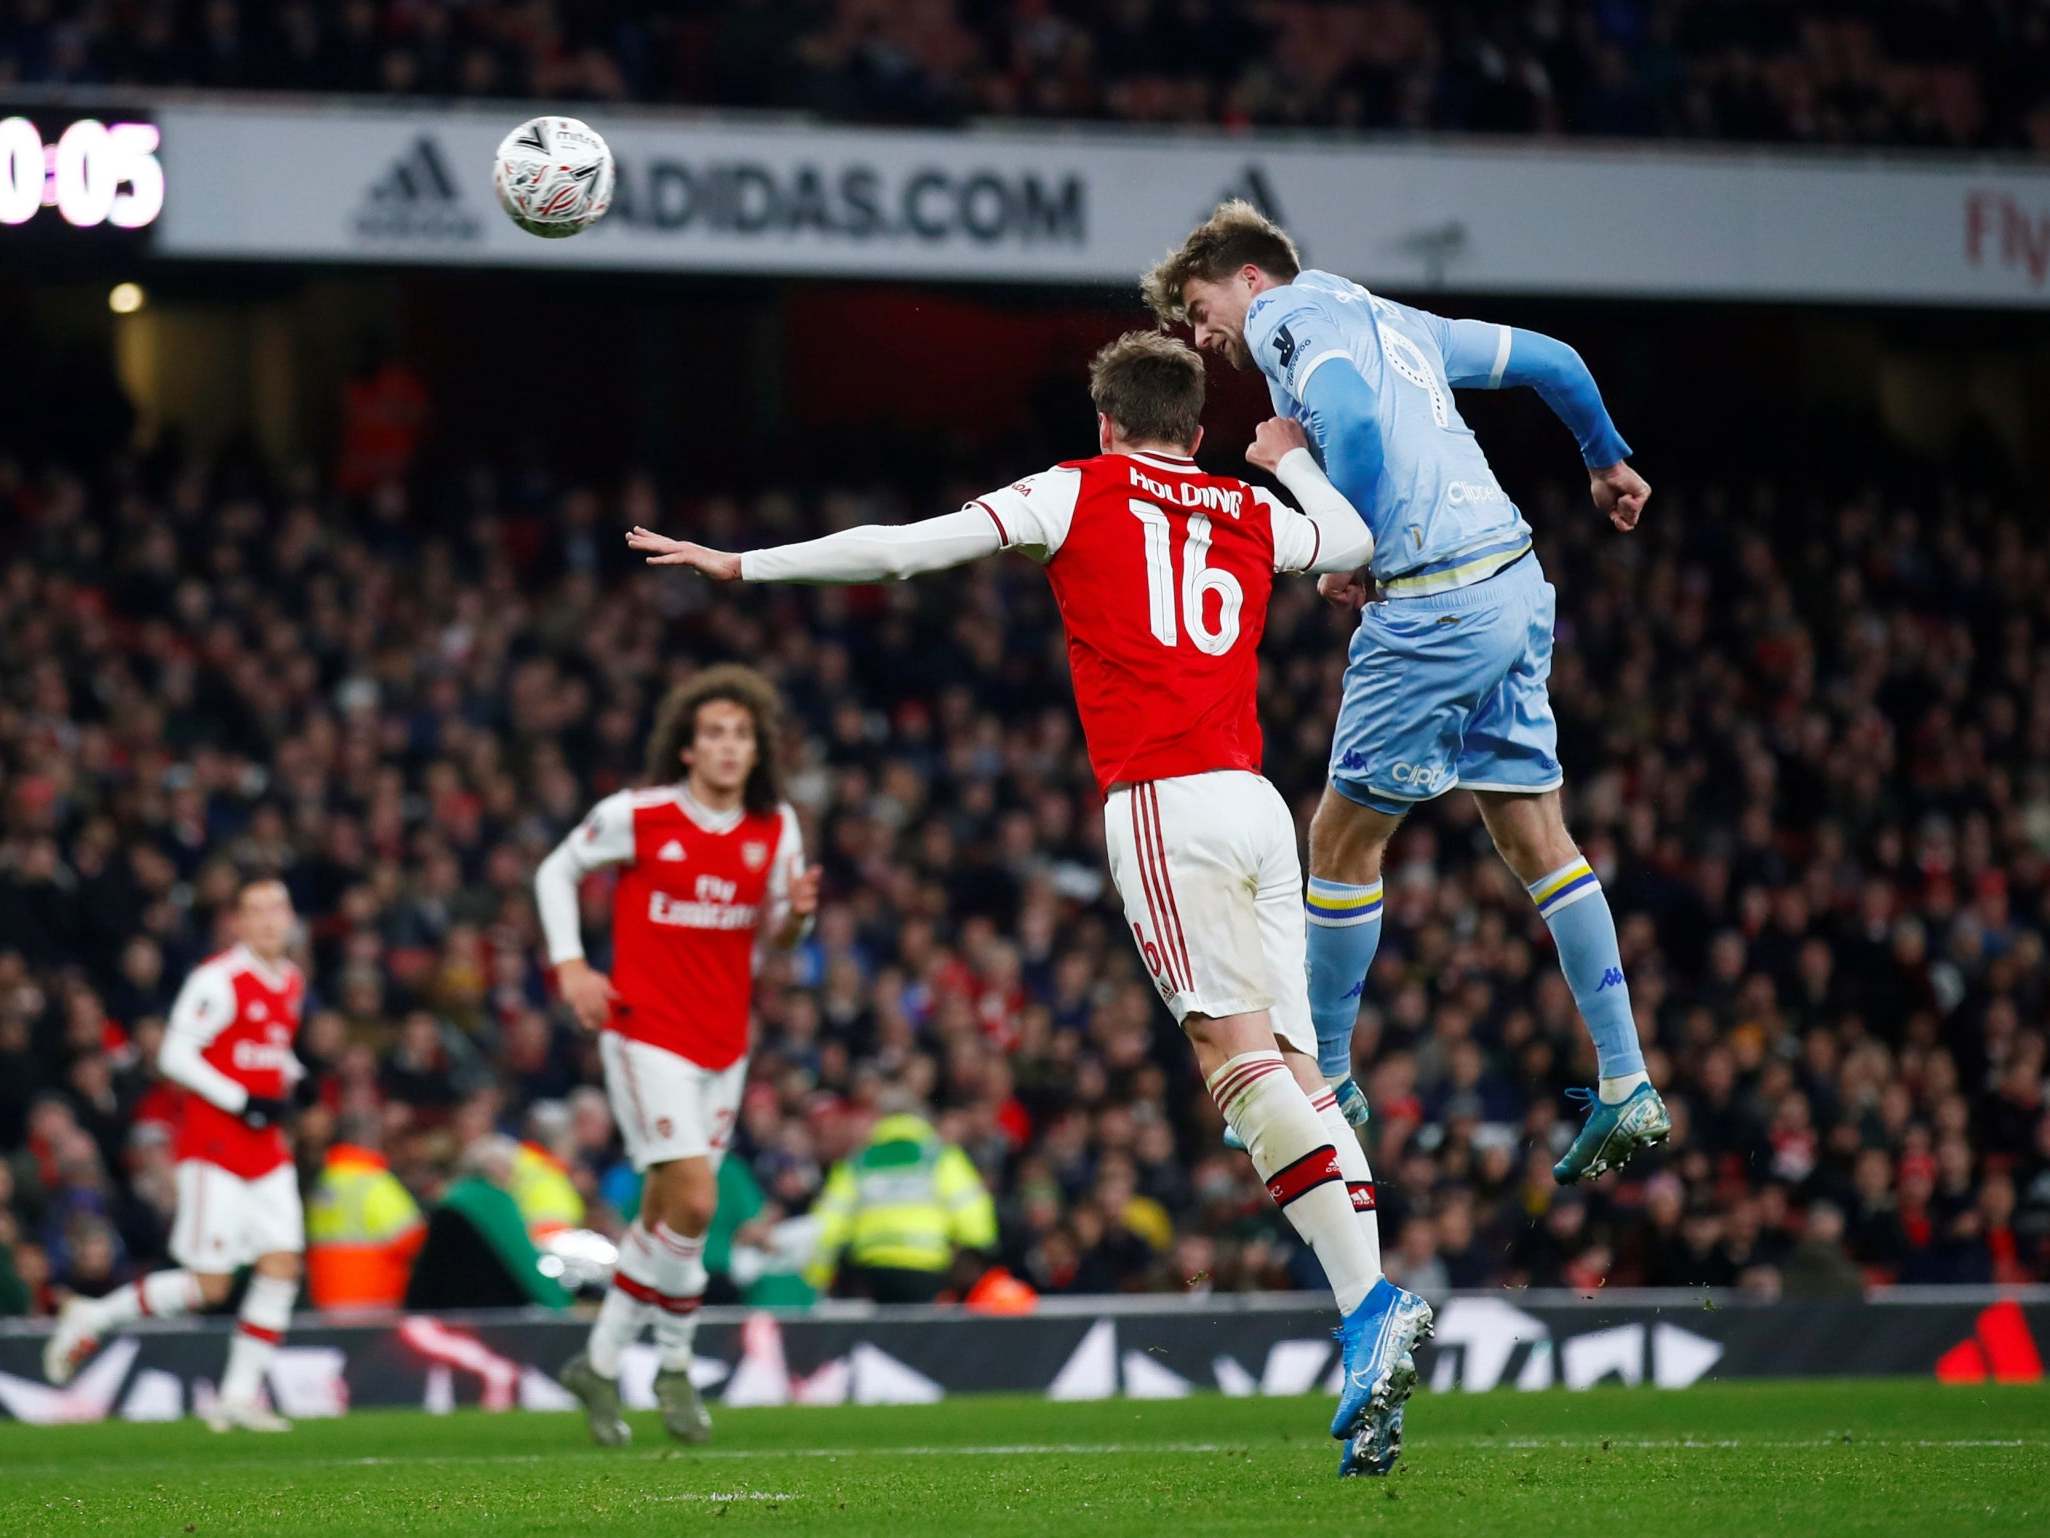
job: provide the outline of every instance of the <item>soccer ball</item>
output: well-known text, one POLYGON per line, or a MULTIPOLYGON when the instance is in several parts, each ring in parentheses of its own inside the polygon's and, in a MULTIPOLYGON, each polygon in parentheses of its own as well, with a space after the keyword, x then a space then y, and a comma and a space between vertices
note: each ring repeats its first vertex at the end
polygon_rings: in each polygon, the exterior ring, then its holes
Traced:
POLYGON ((580 120, 557 116, 540 116, 523 123, 504 138, 495 153, 494 182, 499 201, 513 221, 528 232, 546 238, 562 238, 579 233, 601 218, 611 204, 616 177, 613 157, 603 138, 580 120))

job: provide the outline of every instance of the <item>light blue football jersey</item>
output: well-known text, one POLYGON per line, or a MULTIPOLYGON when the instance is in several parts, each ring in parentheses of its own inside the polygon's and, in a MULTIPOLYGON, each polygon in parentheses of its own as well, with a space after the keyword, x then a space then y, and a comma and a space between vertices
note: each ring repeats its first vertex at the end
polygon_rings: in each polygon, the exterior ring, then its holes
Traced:
POLYGON ((1510 328, 1448 320, 1374 295, 1358 284, 1324 271, 1305 270, 1292 282, 1257 295, 1246 316, 1245 343, 1267 381, 1276 412, 1302 421, 1330 469, 1325 440, 1331 430, 1303 402, 1309 381, 1319 368, 1351 367, 1374 395, 1373 427, 1381 441, 1381 469, 1371 485, 1351 485, 1340 472, 1332 480, 1363 515, 1376 541, 1371 570, 1384 596, 1402 597, 1449 590, 1489 577, 1531 549, 1531 528, 1498 482, 1475 436, 1459 414, 1447 361, 1454 351, 1454 324, 1475 332, 1459 338, 1461 356, 1487 351, 1495 378, 1460 376, 1459 383, 1497 384, 1510 349, 1510 328))

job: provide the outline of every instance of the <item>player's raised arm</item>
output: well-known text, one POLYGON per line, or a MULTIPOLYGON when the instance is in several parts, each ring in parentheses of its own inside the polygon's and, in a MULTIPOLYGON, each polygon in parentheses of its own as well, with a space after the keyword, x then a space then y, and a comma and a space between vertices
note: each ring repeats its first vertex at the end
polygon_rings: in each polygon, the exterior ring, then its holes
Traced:
POLYGON ((1073 472, 1053 470, 974 500, 959 511, 903 525, 865 525, 808 541, 738 553, 714 550, 637 527, 626 536, 629 547, 647 554, 649 565, 684 566, 719 581, 863 584, 897 580, 957 566, 1016 547, 1044 559, 1062 542, 1074 504, 1073 472))
POLYGON ((1280 572, 1353 573, 1370 563, 1375 541, 1354 505, 1330 483, 1310 452, 1307 435, 1298 421, 1277 417, 1262 423, 1246 455, 1249 462, 1276 475, 1301 507, 1301 513, 1276 502, 1270 504, 1275 550, 1275 569, 1280 572))
POLYGON ((1473 320, 1431 319, 1438 329, 1449 381, 1454 387, 1492 389, 1527 387, 1534 389, 1574 435, 1591 480, 1591 492, 1598 507, 1620 531, 1634 528, 1651 491, 1649 485, 1626 462, 1631 452, 1611 418, 1590 370, 1575 348, 1540 332, 1473 320))

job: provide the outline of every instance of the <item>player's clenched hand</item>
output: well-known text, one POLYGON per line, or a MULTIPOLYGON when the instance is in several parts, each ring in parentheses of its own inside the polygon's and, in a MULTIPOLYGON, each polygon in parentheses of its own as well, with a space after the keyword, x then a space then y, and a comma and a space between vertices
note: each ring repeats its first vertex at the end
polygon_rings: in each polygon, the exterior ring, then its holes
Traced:
POLYGON ((1635 528, 1651 492, 1649 485, 1626 461, 1593 471, 1590 476, 1591 494, 1598 509, 1607 516, 1618 531, 1629 532, 1635 528))
POLYGON ((815 865, 800 872, 792 879, 789 897, 790 912, 793 917, 800 920, 808 920, 817 913, 820 899, 822 868, 815 865))
POLYGON ((1293 450, 1310 446, 1307 434, 1299 422, 1288 418, 1274 417, 1261 423, 1246 453, 1247 461, 1258 468, 1274 474, 1282 458, 1293 450))
POLYGON ((1350 612, 1358 612, 1368 600, 1368 585, 1364 571, 1348 573, 1327 573, 1319 578, 1318 591, 1327 601, 1350 612))
POLYGON ((603 1027, 610 1015, 613 1002, 617 996, 608 976, 595 970, 582 958, 561 963, 558 969, 558 985, 573 1014, 585 1029, 595 1031, 603 1027))
POLYGON ((741 574, 740 555, 713 549, 687 541, 675 540, 636 525, 625 537, 630 547, 648 554, 647 564, 658 566, 683 566, 693 569, 714 580, 727 581, 737 580, 741 574))

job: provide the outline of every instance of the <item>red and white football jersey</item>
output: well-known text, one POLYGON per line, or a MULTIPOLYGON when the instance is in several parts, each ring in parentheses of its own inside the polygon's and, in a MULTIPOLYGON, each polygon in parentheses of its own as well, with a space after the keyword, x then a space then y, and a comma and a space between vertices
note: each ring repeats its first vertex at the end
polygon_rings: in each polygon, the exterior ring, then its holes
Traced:
POLYGON ((187 1089, 174 1142, 175 1160, 199 1160, 244 1179, 256 1179, 291 1161, 288 1145, 278 1128, 251 1129, 237 1113, 223 1108, 221 1098, 239 1102, 228 1082, 255 1098, 283 1099, 302 1071, 292 1048, 300 1025, 305 989, 304 977, 290 960, 271 966, 239 944, 201 964, 190 976, 174 1002, 158 1063, 167 1076, 187 1089))
POLYGON ((1275 571, 1307 569, 1317 558, 1317 527, 1261 490, 1234 478, 1207 474, 1191 459, 1136 451, 1065 463, 971 502, 995 521, 1003 547, 1019 549, 1044 563, 1066 628, 1073 690, 1099 788, 1223 770, 1260 770, 1263 739, 1257 713, 1257 650, 1265 625, 1275 571))
POLYGON ((574 881, 604 866, 622 866, 613 894, 613 963, 610 977, 618 998, 607 1029, 677 1054, 709 1070, 723 1069, 747 1054, 758 939, 779 929, 788 917, 790 885, 804 863, 795 811, 786 805, 767 815, 736 809, 720 813, 703 807, 681 784, 620 792, 600 802, 544 865, 536 880, 552 965, 583 955, 574 901, 567 915, 552 872, 564 865, 574 881))

